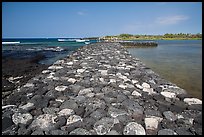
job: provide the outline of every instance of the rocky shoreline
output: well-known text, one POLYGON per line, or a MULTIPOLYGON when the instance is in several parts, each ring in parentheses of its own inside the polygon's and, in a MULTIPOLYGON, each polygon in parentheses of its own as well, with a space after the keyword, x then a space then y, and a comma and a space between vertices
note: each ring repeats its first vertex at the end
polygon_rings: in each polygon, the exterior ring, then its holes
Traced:
POLYGON ((134 48, 141 47, 139 48, 145 47, 143 48, 149 47, 147 48, 152 47, 157 47, 158 45, 158 43, 154 42, 133 42, 129 41, 131 42, 119 42, 123 47, 128 48, 134 48))
POLYGON ((164 79, 143 64, 139 59, 131 57, 127 50, 118 43, 95 43, 79 48, 77 51, 63 59, 57 61, 46 70, 32 78, 24 85, 18 88, 10 95, 5 98, 2 102, 2 134, 5 135, 96 135, 202 135, 202 101, 187 94, 186 91, 178 87, 174 84, 164 79))
POLYGON ((26 84, 28 80, 39 74, 43 70, 47 68, 49 66, 47 65, 38 63, 39 61, 45 58, 44 56, 40 54, 36 54, 35 56, 28 58, 22 58, 6 57, 2 56, 2 98, 6 98, 5 97, 10 95, 14 89, 15 89, 26 84))

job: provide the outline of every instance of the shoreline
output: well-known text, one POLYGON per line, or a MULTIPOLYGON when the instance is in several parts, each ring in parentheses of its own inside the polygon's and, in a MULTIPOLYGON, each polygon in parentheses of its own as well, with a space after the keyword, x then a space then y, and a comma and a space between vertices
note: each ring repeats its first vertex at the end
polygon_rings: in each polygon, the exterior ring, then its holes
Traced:
POLYGON ((14 105, 3 110, 3 123, 6 119, 12 122, 4 129, 3 134, 32 134, 30 135, 39 134, 51 135, 58 134, 91 134, 102 135, 107 134, 124 135, 133 134, 137 135, 138 133, 150 135, 176 134, 181 135, 197 135, 202 134, 202 101, 193 97, 188 95, 185 90, 178 87, 174 84, 164 79, 147 67, 137 58, 132 57, 119 43, 96 43, 81 47, 76 51, 64 58, 57 61, 47 69, 42 71, 42 73, 32 78, 24 85, 20 87, 11 95, 7 99, 2 102, 2 105, 14 105), (52 119, 58 119, 54 123, 52 119), (42 122, 46 124, 41 125, 42 122))
POLYGON ((26 84, 28 80, 39 74, 42 70, 46 69, 49 65, 41 64, 37 63, 41 60, 45 58, 43 55, 39 54, 35 55, 37 56, 27 58, 23 58, 17 59, 13 57, 2 57, 2 98, 3 98, 10 95, 14 89, 15 90, 17 88, 26 84))

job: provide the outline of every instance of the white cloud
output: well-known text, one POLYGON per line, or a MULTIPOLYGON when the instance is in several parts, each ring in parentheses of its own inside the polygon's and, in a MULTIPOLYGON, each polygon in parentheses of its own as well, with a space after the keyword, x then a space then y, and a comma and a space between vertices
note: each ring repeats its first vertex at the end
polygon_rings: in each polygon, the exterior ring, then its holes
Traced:
POLYGON ((177 24, 182 21, 187 20, 190 18, 188 16, 180 15, 176 15, 174 16, 160 17, 156 18, 156 21, 155 22, 161 25, 168 25, 177 24))
POLYGON ((77 14, 81 16, 86 15, 86 12, 80 11, 78 11, 77 14))

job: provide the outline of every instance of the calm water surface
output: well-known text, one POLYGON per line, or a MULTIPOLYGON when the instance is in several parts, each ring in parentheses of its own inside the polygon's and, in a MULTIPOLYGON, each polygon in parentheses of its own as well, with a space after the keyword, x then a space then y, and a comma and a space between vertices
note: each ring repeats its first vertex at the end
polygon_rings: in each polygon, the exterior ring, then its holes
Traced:
POLYGON ((184 89, 190 94, 198 98, 202 99, 202 40, 160 40, 156 41, 159 45, 157 47, 145 48, 128 48, 128 51, 134 56, 138 58, 144 63, 154 71, 160 75, 162 77, 170 81, 180 87, 184 89))

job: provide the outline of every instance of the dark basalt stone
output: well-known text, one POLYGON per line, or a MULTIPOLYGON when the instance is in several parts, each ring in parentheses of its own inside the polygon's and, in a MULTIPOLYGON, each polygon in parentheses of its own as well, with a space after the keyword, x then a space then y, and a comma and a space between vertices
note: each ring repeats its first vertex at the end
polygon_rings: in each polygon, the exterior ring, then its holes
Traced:
POLYGON ((178 128, 174 131, 179 135, 193 135, 188 129, 184 128, 178 128))
POLYGON ((15 123, 13 123, 11 118, 7 117, 3 117, 2 122, 2 131, 4 131, 9 127, 10 127, 15 123))
POLYGON ((18 135, 30 135, 32 131, 30 130, 32 129, 27 129, 23 127, 22 127, 18 129, 18 135))
POLYGON ((77 108, 73 110, 75 111, 76 115, 78 115, 82 117, 84 116, 85 111, 85 107, 84 106, 80 106, 77 108))
POLYGON ((83 119, 83 123, 82 128, 84 128, 88 130, 93 128, 94 125, 96 121, 94 118, 90 117, 87 117, 83 119))

